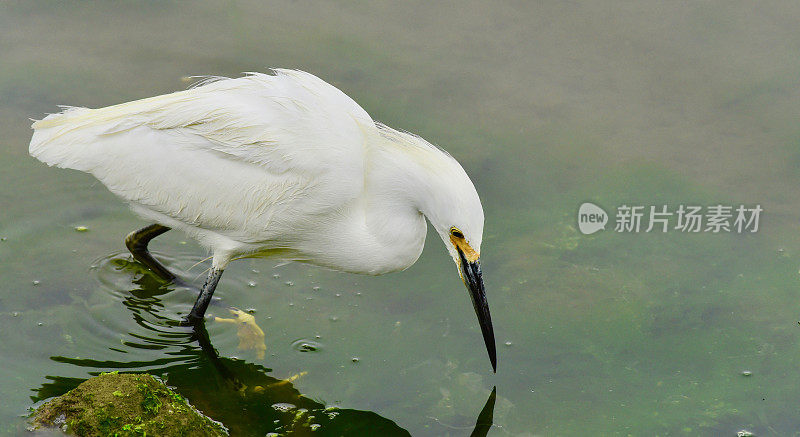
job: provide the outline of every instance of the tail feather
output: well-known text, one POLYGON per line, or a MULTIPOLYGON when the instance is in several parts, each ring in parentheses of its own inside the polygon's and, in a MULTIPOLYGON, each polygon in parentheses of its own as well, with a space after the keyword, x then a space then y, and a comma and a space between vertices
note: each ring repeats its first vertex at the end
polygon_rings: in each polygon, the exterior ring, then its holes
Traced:
POLYGON ((51 114, 41 120, 35 121, 31 126, 34 131, 29 147, 30 155, 51 166, 54 166, 84 170, 75 166, 80 160, 79 156, 83 151, 79 140, 76 135, 69 135, 82 124, 73 122, 77 119, 92 111, 87 108, 69 107, 60 113, 51 114))

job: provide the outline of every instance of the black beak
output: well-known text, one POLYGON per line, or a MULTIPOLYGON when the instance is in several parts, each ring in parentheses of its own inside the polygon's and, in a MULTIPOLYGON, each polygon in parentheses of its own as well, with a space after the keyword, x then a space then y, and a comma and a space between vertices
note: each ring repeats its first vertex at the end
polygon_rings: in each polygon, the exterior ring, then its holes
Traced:
POLYGON ((461 250, 457 249, 460 259, 460 266, 463 280, 469 291, 472 301, 481 329, 483 337, 494 372, 496 372, 496 348, 493 328, 488 303, 486 297, 479 259, 469 263, 461 250))

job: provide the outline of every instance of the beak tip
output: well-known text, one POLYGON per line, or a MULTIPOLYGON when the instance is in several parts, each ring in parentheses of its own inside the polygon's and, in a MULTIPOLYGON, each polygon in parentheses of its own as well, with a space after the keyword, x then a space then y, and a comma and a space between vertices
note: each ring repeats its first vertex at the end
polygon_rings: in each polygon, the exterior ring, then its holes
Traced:
POLYGON ((490 360, 494 374, 496 372, 496 345, 488 303, 486 298, 480 265, 478 260, 472 262, 468 261, 462 251, 458 249, 460 260, 459 266, 462 278, 470 293, 471 298, 478 320, 483 338, 490 360))

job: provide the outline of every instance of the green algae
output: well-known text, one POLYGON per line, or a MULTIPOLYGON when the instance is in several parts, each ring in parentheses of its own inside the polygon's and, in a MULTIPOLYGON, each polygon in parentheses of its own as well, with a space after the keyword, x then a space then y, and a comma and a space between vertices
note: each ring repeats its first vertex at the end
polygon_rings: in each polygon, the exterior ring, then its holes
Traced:
POLYGON ((167 387, 163 382, 148 374, 119 374, 115 372, 101 374, 82 383, 71 391, 40 406, 34 414, 34 427, 59 427, 67 433, 79 436, 143 437, 148 436, 227 436, 227 431, 223 426, 203 415, 189 404, 184 398, 167 387))

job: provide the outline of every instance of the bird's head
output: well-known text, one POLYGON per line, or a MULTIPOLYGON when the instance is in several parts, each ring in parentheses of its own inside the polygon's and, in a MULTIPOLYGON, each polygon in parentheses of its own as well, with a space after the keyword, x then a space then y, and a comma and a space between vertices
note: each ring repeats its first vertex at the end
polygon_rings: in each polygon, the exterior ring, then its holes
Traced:
POLYGON ((385 176, 389 186, 402 198, 410 200, 412 214, 420 212, 425 216, 440 236, 457 267, 459 275, 469 291, 493 369, 496 369, 496 350, 493 329, 480 266, 480 253, 484 222, 483 208, 474 185, 460 164, 450 155, 417 136, 397 131, 379 124, 377 129, 383 140, 383 151, 387 154, 384 161, 388 165, 378 173, 385 176))
POLYGON ((496 349, 492 323, 485 291, 480 264, 480 251, 482 239, 484 220, 482 205, 474 186, 464 170, 454 159, 450 158, 450 163, 442 167, 439 180, 439 191, 436 196, 436 206, 431 205, 426 215, 440 236, 457 267, 459 275, 469 292, 480 326, 492 367, 496 372, 496 349))

